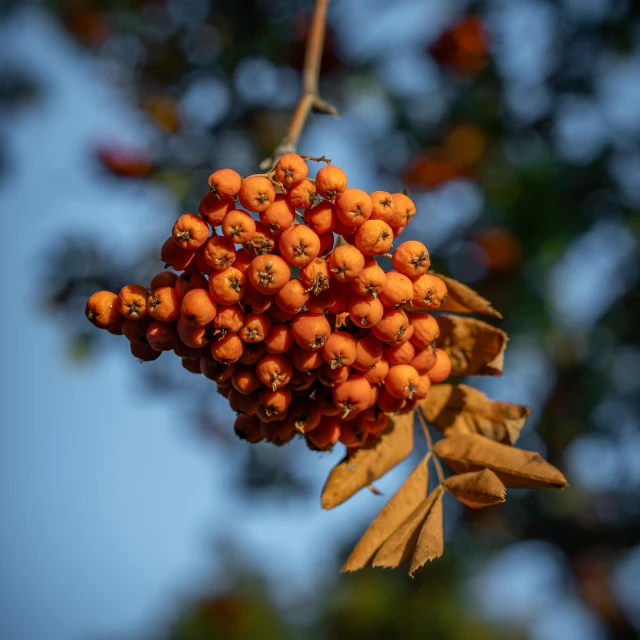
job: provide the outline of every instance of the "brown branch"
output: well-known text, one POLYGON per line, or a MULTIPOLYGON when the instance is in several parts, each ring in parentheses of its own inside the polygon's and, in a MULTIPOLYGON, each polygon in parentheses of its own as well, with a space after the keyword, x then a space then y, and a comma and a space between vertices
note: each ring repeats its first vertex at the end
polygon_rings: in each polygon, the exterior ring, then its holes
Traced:
POLYGON ((433 451, 433 442, 430 435, 425 417, 421 407, 418 407, 416 412, 428 445, 428 446, 440 484, 443 484, 445 480, 443 470, 438 457, 433 451))
POLYGON ((319 96, 319 78, 326 26, 326 17, 329 0, 316 0, 309 34, 306 46, 303 73, 303 90, 287 131, 281 142, 275 150, 271 157, 264 160, 260 165, 262 169, 272 168, 280 157, 286 153, 292 153, 296 151, 298 141, 311 111, 339 116, 337 109, 319 96))

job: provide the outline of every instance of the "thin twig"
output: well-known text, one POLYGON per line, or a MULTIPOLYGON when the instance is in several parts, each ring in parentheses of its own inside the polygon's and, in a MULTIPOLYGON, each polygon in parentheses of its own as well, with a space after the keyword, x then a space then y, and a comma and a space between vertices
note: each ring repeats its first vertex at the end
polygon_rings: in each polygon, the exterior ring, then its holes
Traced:
POLYGON ((426 439, 431 457, 433 461, 440 484, 443 484, 445 479, 443 471, 439 459, 433 451, 433 443, 429 432, 427 423, 421 407, 418 407, 416 412, 426 439))
POLYGON ((311 111, 339 116, 337 109, 319 96, 319 78, 326 26, 326 18, 329 0, 316 0, 309 34, 306 46, 303 73, 303 90, 287 131, 281 142, 275 150, 271 157, 264 160, 260 165, 262 169, 273 167, 279 158, 286 153, 292 153, 296 151, 298 141, 311 111))

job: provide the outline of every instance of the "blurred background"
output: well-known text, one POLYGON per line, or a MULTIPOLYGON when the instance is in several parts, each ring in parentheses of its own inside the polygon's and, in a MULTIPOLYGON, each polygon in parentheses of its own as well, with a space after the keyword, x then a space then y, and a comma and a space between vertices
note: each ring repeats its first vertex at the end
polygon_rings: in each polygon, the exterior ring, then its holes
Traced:
POLYGON ((347 171, 351 187, 395 191, 407 186, 419 212, 405 235, 425 241, 441 271, 473 286, 503 313, 510 340, 503 378, 472 380, 491 397, 529 405, 533 411, 518 446, 539 450, 566 473, 571 485, 565 492, 513 490, 506 504, 477 512, 445 501, 446 555, 412 581, 401 570, 339 575, 342 560, 378 510, 413 467, 410 459, 377 484, 386 498, 363 492, 329 513, 318 506, 322 482, 343 452, 315 455, 297 441, 281 449, 237 442, 231 430, 233 415, 207 379, 187 373, 174 358, 140 365, 130 357, 127 341, 95 330, 83 318, 84 301, 93 290, 149 280, 160 268, 158 249, 179 213, 195 210, 210 171, 227 166, 249 175, 280 141, 297 98, 312 2, 285 0, 3 0, 0 4, 0 209, 5 232, 2 268, 7 278, 2 323, 0 465, 0 637, 10 640, 188 640, 268 638, 625 639, 640 635, 640 272, 640 5, 632 0, 336 1, 331 5, 320 92, 341 110, 342 119, 313 115, 298 147, 301 153, 325 155, 347 171))

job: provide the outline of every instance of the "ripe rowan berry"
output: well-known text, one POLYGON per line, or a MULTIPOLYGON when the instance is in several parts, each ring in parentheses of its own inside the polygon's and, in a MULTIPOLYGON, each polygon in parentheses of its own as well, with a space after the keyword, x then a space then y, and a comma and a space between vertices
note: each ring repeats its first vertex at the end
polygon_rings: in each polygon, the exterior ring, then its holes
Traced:
POLYGON ((397 398, 402 398, 410 400, 413 399, 414 395, 418 388, 419 382, 419 374, 412 366, 405 364, 391 366, 387 375, 384 380, 385 389, 393 396, 397 398))
POLYGON ((240 189, 242 182, 242 178, 236 171, 227 168, 216 171, 209 176, 208 181, 210 191, 221 199, 225 198, 229 199, 233 199, 240 189))
POLYGON ((356 357, 351 367, 362 372, 366 372, 372 368, 381 359, 383 352, 383 346, 381 341, 371 334, 358 337, 356 343, 356 357))
POLYGON ((140 285, 134 284, 129 284, 122 288, 118 295, 118 311, 126 318, 134 320, 142 320, 147 314, 147 303, 148 291, 140 285))
POLYGON ((111 325, 106 327, 106 331, 111 334, 117 336, 122 334, 122 326, 124 319, 120 313, 117 318, 111 325))
POLYGON ((227 213, 235 209, 235 201, 231 198, 219 198, 214 192, 209 192, 203 196, 199 204, 198 212, 203 219, 206 220, 211 227, 219 226, 227 213))
POLYGON ((246 365, 255 365, 266 352, 266 347, 263 341, 256 343, 244 343, 244 349, 240 357, 237 362, 246 365))
POLYGON ((356 448, 362 446, 367 435, 367 431, 356 420, 351 422, 342 422, 340 426, 340 434, 339 441, 349 448, 356 448))
POLYGON ((322 415, 318 409, 314 407, 309 399, 295 396, 288 410, 287 419, 299 433, 307 433, 317 427, 320 423, 322 415))
MULTIPOLYGON (((315 371, 309 372, 303 372, 294 368, 291 380, 288 386, 292 391, 297 392, 303 391, 311 388, 315 381, 316 377, 315 371)), ((307 352, 310 353, 318 353, 316 352, 307 352)))
POLYGON ((280 233, 292 225, 295 217, 295 209, 288 201, 285 196, 281 194, 277 194, 273 203, 268 209, 260 213, 260 222, 273 233, 280 233))
POLYGON ((414 289, 413 300, 414 307, 419 308, 439 308, 447 294, 447 287, 443 280, 431 274, 424 274, 414 281, 413 285, 414 289))
POLYGON ((154 319, 163 322, 172 322, 180 315, 180 299, 175 289, 170 287, 161 287, 153 290, 147 299, 147 303, 148 315, 154 319))
POLYGON ((410 304, 413 298, 414 290, 413 284, 408 277, 395 271, 391 271, 386 273, 387 277, 384 288, 379 294, 380 301, 387 309, 400 309, 410 304))
POLYGON ((393 253, 392 260, 393 267, 400 273, 408 277, 412 280, 415 280, 427 272, 430 265, 430 260, 429 253, 426 247, 423 243, 416 241, 406 241, 398 246, 393 253))
POLYGON ((310 351, 295 344, 289 352, 289 356, 295 368, 302 372, 309 372, 321 366, 324 362, 321 351, 320 350, 310 351))
POLYGON ((331 165, 327 165, 318 171, 316 177, 316 188, 319 195, 329 200, 334 200, 343 194, 347 187, 347 177, 343 170, 338 167, 331 165))
POLYGON ((356 356, 357 346, 356 340, 351 334, 341 331, 336 331, 330 334, 322 348, 322 354, 325 361, 333 370, 342 367, 347 368, 351 366, 355 360, 356 356))
POLYGON ((207 263, 204 257, 205 245, 202 245, 195 253, 195 268, 203 274, 208 275, 213 271, 213 267, 207 263))
POLYGON ((304 225, 300 224, 296 224, 289 227, 283 231, 279 238, 278 243, 280 253, 284 260, 292 266, 303 267, 307 265, 319 255, 320 251, 320 240, 318 236, 315 232, 304 225))
POLYGON ((339 236, 342 236, 344 240, 347 244, 355 244, 355 236, 358 227, 354 227, 346 225, 341 221, 337 218, 336 224, 333 230, 334 233, 339 236))
POLYGON ((342 384, 333 387, 332 394, 335 406, 340 410, 343 420, 352 414, 356 414, 368 408, 371 400, 371 386, 363 374, 353 374, 342 384))
POLYGON ((295 435, 295 431, 292 425, 283 419, 266 423, 261 420, 261 428, 263 436, 271 443, 277 446, 282 446, 291 440, 295 435))
POLYGON ((333 369, 326 363, 325 363, 319 367, 316 372, 316 379, 325 386, 330 387, 334 387, 346 382, 350 374, 350 367, 340 367, 333 369))
POLYGON ((337 315, 347 311, 350 303, 354 296, 354 293, 349 282, 341 282, 333 279, 330 286, 330 290, 334 298, 333 303, 326 309, 331 313, 337 315))
POLYGON ((223 270, 233 265, 236 258, 236 251, 233 243, 223 236, 212 236, 205 243, 202 256, 205 262, 211 266, 215 271, 223 270))
POLYGON ((211 344, 211 353, 214 359, 229 364, 237 362, 240 358, 243 352, 244 344, 237 334, 229 333, 227 335, 215 341, 211 344))
POLYGON ((230 379, 235 369, 235 365, 231 364, 231 365, 215 360, 210 353, 201 356, 199 360, 201 371, 206 378, 218 383, 230 379))
POLYGON ((375 337, 388 344, 398 341, 408 329, 409 323, 406 313, 402 310, 385 309, 382 319, 374 326, 372 330, 375 337))
POLYGON ((141 342, 130 342, 130 352, 135 358, 142 362, 147 362, 155 360, 163 353, 155 350, 145 343, 141 342))
POLYGON ((245 395, 241 393, 234 388, 229 391, 228 399, 230 408, 237 414, 241 414, 249 416, 256 414, 259 406, 259 402, 257 397, 253 395, 245 395))
POLYGON ((357 415, 356 421, 368 434, 377 434, 386 430, 389 425, 389 420, 386 414, 376 405, 375 405, 357 415))
POLYGON ((310 296, 306 303, 306 310, 313 313, 321 313, 335 303, 335 293, 330 289, 324 289, 319 294, 310 296))
POLYGON ((306 312, 298 315, 291 321, 291 328, 294 339, 299 346, 310 351, 314 351, 322 348, 331 333, 331 329, 329 323, 324 315, 306 312))
POLYGON ((264 387, 258 392, 259 407, 264 414, 269 418, 276 416, 282 417, 289 407, 292 399, 292 393, 288 388, 266 389, 264 387))
POLYGON ((174 349, 178 342, 178 337, 175 324, 155 321, 148 326, 146 333, 146 341, 152 348, 158 351, 169 351, 174 349))
POLYGON ((218 303, 222 305, 233 305, 240 302, 246 290, 246 279, 242 272, 234 267, 229 267, 226 269, 212 274, 209 281, 209 291, 213 299, 218 303))
POLYGON ((210 230, 208 224, 200 217, 194 214, 188 213, 181 216, 175 223, 172 230, 172 236, 176 244, 184 250, 194 251, 204 244, 209 236, 210 230))
POLYGON ((195 252, 183 249, 177 245, 172 236, 166 240, 162 246, 160 254, 160 258, 166 267, 170 266, 177 271, 181 271, 189 267, 193 262, 195 258, 195 252))
POLYGON ((244 244, 256 233, 256 224, 252 217, 246 212, 239 210, 233 210, 226 215, 221 225, 222 235, 235 244, 244 244))
POLYGON ((284 323, 273 323, 269 331, 264 340, 267 352, 274 354, 288 353, 294 344, 294 341, 290 327, 284 323))
POLYGON ((310 432, 305 434, 308 444, 317 450, 322 451, 330 450, 339 439, 340 435, 340 420, 335 417, 324 415, 321 420, 318 426, 310 432))
POLYGON ((415 349, 409 340, 398 345, 386 345, 384 348, 384 357, 390 365, 411 364, 411 362, 415 356, 415 349))
POLYGON ((258 377, 264 385, 274 390, 284 386, 288 383, 291 378, 293 369, 291 361, 287 356, 280 354, 266 354, 256 363, 256 372, 258 377))
POLYGON ((257 375, 254 367, 246 365, 236 365, 229 379, 230 379, 232 385, 240 394, 247 395, 251 394, 255 391, 262 389, 263 385, 257 375))
POLYGON ((238 197, 242 206, 251 211, 259 212, 264 211, 275 201, 275 190, 273 185, 268 178, 261 176, 250 176, 243 180, 238 193, 238 197))
POLYGON ((243 248, 236 250, 235 259, 232 266, 238 269, 246 276, 250 265, 252 260, 254 256, 251 255, 243 248))
POLYGON ((389 369, 389 365, 386 360, 380 359, 364 374, 367 380, 373 385, 382 383, 387 374, 389 369))
POLYGON ((335 240, 333 232, 327 232, 329 233, 322 234, 318 236, 320 243, 320 249, 319 256, 326 256, 333 249, 335 240))
MULTIPOLYGON (((173 350, 176 355, 181 358, 185 357, 194 359, 198 359, 205 353, 206 347, 193 347, 187 346, 179 337, 178 343, 173 350)), ((185 324, 182 328, 185 331, 192 328, 194 332, 201 333, 205 333, 206 329, 194 329, 185 324)), ((177 322, 175 325, 177 330, 177 322)))
POLYGON ((435 318, 431 314, 421 312, 411 314, 410 319, 411 324, 414 328, 414 332, 411 339, 412 344, 418 349, 422 349, 433 343, 440 336, 440 328, 435 318))
POLYGON ((364 268, 365 262, 364 256, 361 251, 352 245, 346 244, 337 246, 331 254, 328 261, 330 270, 334 277, 341 282, 348 282, 358 277, 364 268))
POLYGON ((311 295, 306 289, 302 281, 296 278, 291 278, 275 295, 275 302, 279 308, 287 313, 297 314, 302 311, 311 295))
POLYGON ((414 203, 409 197, 402 193, 395 193, 391 195, 396 210, 388 222, 390 226, 396 228, 405 227, 412 219, 416 212, 416 208, 414 203))
POLYGON ((426 398, 431 386, 431 382, 427 374, 421 374, 419 377, 419 381, 418 388, 415 393, 415 398, 413 399, 420 400, 426 398))
POLYGON ((327 261, 320 258, 316 258, 307 265, 300 269, 300 277, 307 290, 311 292, 316 296, 329 287, 331 275, 327 261))
POLYGON ((271 253, 273 252, 275 245, 275 235, 268 227, 261 223, 256 223, 256 230, 252 237, 248 241, 244 243, 244 249, 250 256, 254 257, 271 253))
POLYGON ((333 231, 337 221, 334 205, 330 201, 323 200, 311 208, 304 211, 304 223, 312 230, 319 235, 325 234, 333 231))
POLYGON ((385 413, 395 413, 400 411, 406 406, 406 399, 401 397, 396 397, 390 394, 384 386, 379 392, 377 404, 380 409, 385 413))
POLYGON ((230 390, 231 390, 231 386, 225 380, 225 382, 217 384, 216 390, 218 394, 225 398, 228 398, 230 390))
POLYGON ((120 316, 119 305, 119 298, 117 294, 107 291, 98 291, 89 298, 86 304, 85 311, 85 315, 90 322, 99 328, 104 329, 114 324, 120 316))
POLYGON ((308 174, 308 166, 302 157, 294 153, 289 153, 280 157, 275 166, 275 175, 277 180, 285 186, 289 187, 304 180, 308 174))
POLYGON ((363 254, 368 256, 381 255, 388 253, 392 246, 394 238, 392 228, 385 222, 381 220, 370 220, 363 223, 357 230, 355 236, 355 245, 363 254))
POLYGON ((386 283, 386 274, 384 271, 372 257, 365 258, 365 265, 363 270, 358 277, 350 282, 351 287, 356 294, 360 296, 371 296, 375 298, 383 289, 386 283))
POLYGON ((357 227, 363 224, 371 216, 372 208, 372 202, 370 196, 363 190, 348 188, 337 198, 335 208, 337 218, 345 225, 349 227, 357 227))
POLYGON ((246 313, 265 313, 272 305, 274 300, 274 296, 264 294, 258 291, 247 280, 246 284, 246 288, 240 303, 246 313))
POLYGON ((433 384, 437 384, 445 381, 450 375, 452 370, 452 364, 451 359, 447 353, 443 350, 438 348, 436 351, 436 363, 426 374, 431 382, 433 384))
POLYGON ((372 203, 372 212, 370 220, 379 220, 387 222, 392 218, 396 210, 395 204, 389 192, 383 191, 374 191, 370 196, 372 203))
POLYGON ((170 287, 175 287, 178 276, 177 274, 169 271, 162 271, 155 275, 152 280, 149 287, 151 291, 158 288, 167 286, 170 287))
POLYGON ((248 271, 248 278, 254 288, 260 292, 267 295, 274 294, 278 291, 289 281, 291 274, 290 267, 281 257, 274 255, 259 255, 253 259, 248 271))
POLYGON ((310 180, 304 180, 290 187, 287 196, 288 202, 295 208, 306 210, 314 206, 319 200, 315 185, 310 180))
POLYGON ((136 320, 124 319, 122 326, 123 335, 131 342, 142 342, 146 344, 148 343, 146 336, 148 328, 153 321, 152 319, 147 316, 142 320, 136 320))
POLYGON ((180 275, 175 284, 175 290, 177 295, 181 299, 190 291, 193 289, 208 289, 208 280, 198 271, 189 269, 180 275))
POLYGON ((296 314, 287 312, 283 310, 277 305, 272 305, 267 313, 273 322, 288 323, 294 318, 296 314))
POLYGON ((257 443, 263 440, 263 437, 258 418, 254 415, 252 416, 238 415, 234 424, 234 431, 239 438, 250 443, 257 443))
POLYGON ((356 325, 362 328, 368 328, 375 327, 383 317, 384 309, 382 304, 379 299, 372 296, 353 296, 349 305, 349 316, 356 325))
POLYGON ((180 339, 186 346, 196 349, 206 346, 211 342, 212 332, 210 326, 195 327, 183 318, 180 316, 177 320, 176 325, 177 332, 180 339))
POLYGON ((244 315, 240 305, 231 305, 218 308, 213 324, 214 331, 213 334, 214 339, 220 338, 229 333, 235 333, 239 331, 243 324, 244 320, 244 315))
POLYGON ((437 360, 437 355, 436 348, 430 344, 423 349, 417 351, 412 359, 408 364, 414 367, 421 375, 426 373, 432 369, 435 365, 437 360))
POLYGON ((193 374, 201 375, 202 373, 200 369, 200 364, 198 359, 182 358, 182 361, 181 361, 183 369, 193 374))
POLYGON ((244 317, 244 323, 238 334, 243 341, 249 343, 253 343, 262 342, 271 329, 271 320, 266 314, 246 314, 244 317))
MULTIPOLYGON (((203 289, 191 289, 182 299, 180 306, 180 313, 181 317, 194 327, 203 327, 213 322, 217 312, 217 306, 215 301, 207 290, 203 289)), ((174 293, 176 300, 177 296, 174 290, 168 289, 174 293)))

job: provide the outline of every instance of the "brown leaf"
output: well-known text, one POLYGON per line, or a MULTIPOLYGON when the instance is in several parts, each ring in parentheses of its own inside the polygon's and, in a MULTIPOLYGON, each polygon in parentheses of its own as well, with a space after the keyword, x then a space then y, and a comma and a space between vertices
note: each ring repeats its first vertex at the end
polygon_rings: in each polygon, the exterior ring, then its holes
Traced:
POLYGON ((366 566, 382 543, 391 536, 413 511, 425 498, 428 486, 428 462, 430 455, 429 453, 420 463, 386 504, 373 521, 355 547, 344 565, 342 571, 355 571, 366 566))
POLYGON ((415 551, 412 560, 409 574, 412 578, 418 570, 428 561, 431 561, 442 556, 444 551, 443 513, 442 504, 444 492, 439 487, 433 492, 437 494, 422 526, 415 551))
POLYGON ((394 425, 392 430, 384 434, 375 446, 361 448, 349 454, 331 471, 323 489, 321 499, 322 508, 330 509, 342 503, 362 488, 370 484, 408 456, 413 447, 413 434, 414 412, 398 416, 388 417, 394 425))
POLYGON ((531 411, 528 407, 489 399, 477 389, 464 385, 439 384, 430 388, 428 396, 420 404, 429 422, 446 435, 470 433, 478 433, 493 440, 507 444, 514 445, 531 411))
POLYGON ((495 472, 506 487, 532 487, 563 488, 567 486, 567 482, 561 472, 541 457, 537 452, 524 450, 501 444, 476 434, 448 436, 436 443, 433 450, 437 455, 443 458, 456 473, 461 473, 488 468, 495 472))
POLYGON ((440 335, 436 342, 436 346, 445 350, 452 359, 452 375, 502 375, 504 352, 508 338, 505 332, 484 322, 471 318, 457 316, 444 315, 436 317, 440 330, 440 335))
POLYGON ((442 493, 443 489, 440 485, 416 507, 403 523, 382 545, 373 558, 372 566, 377 567, 393 568, 408 562, 413 555, 419 539, 422 525, 425 521, 432 506, 442 493))
POLYGON ((447 478, 444 483, 444 487, 455 497, 464 504, 472 508, 480 508, 504 502, 506 490, 504 485, 493 471, 486 469, 464 473, 447 478))
POLYGON ((448 294, 445 298, 439 310, 457 313, 478 313, 491 316, 498 318, 502 318, 501 314, 493 308, 490 302, 482 297, 467 286, 453 279, 440 274, 433 274, 443 279, 448 289, 448 294))

